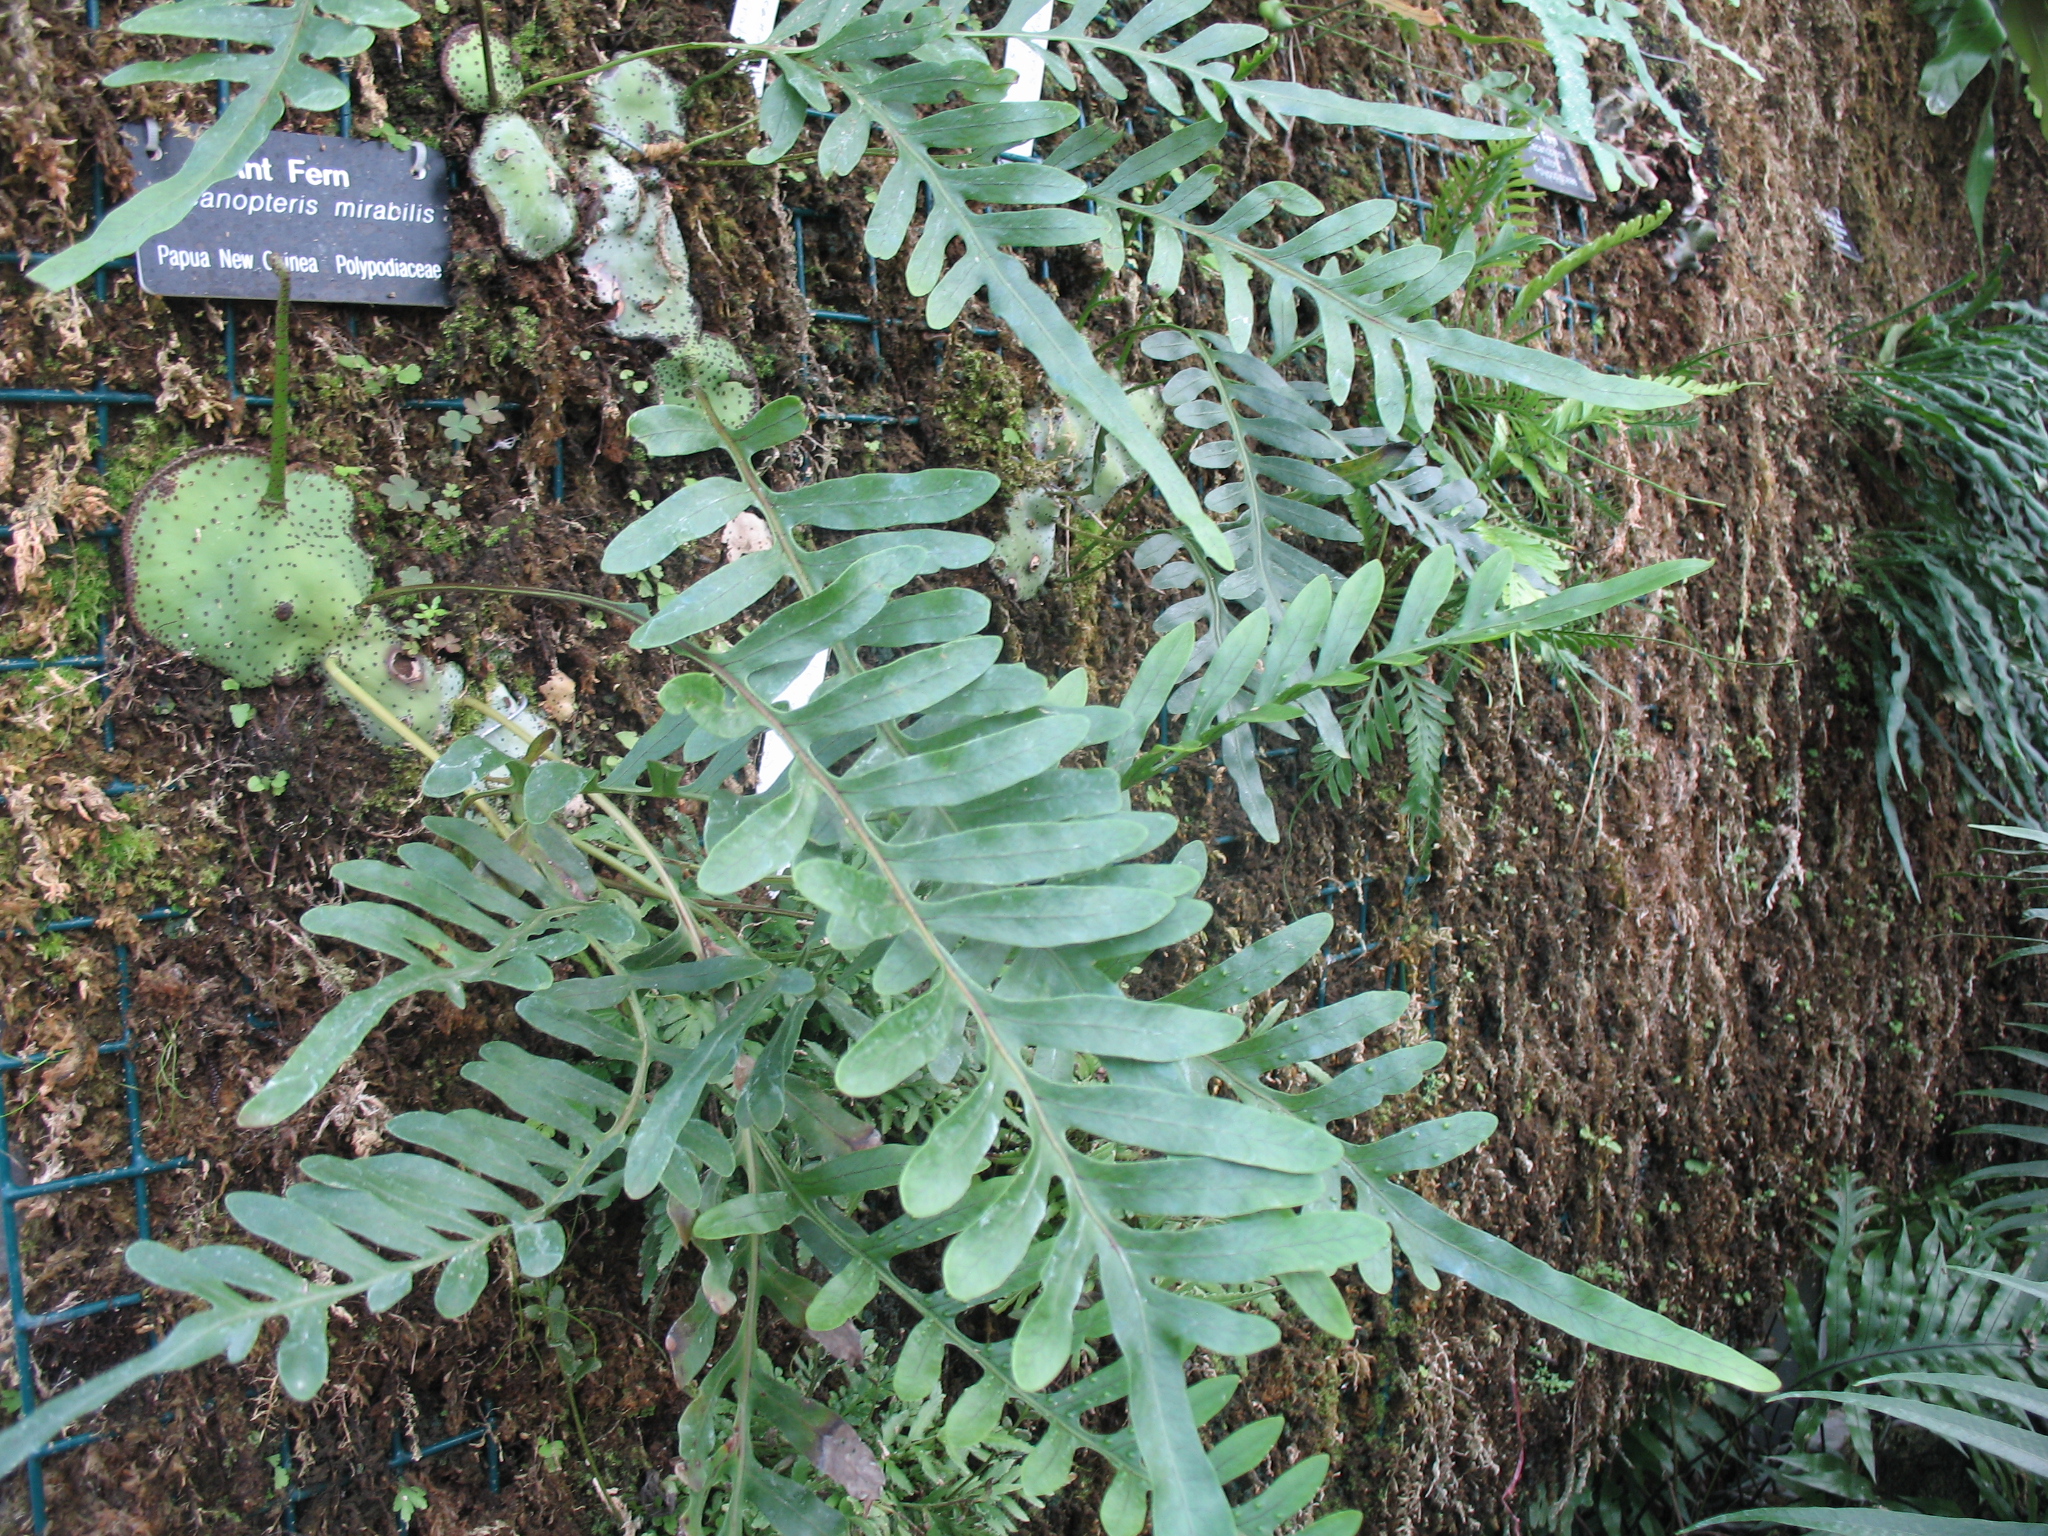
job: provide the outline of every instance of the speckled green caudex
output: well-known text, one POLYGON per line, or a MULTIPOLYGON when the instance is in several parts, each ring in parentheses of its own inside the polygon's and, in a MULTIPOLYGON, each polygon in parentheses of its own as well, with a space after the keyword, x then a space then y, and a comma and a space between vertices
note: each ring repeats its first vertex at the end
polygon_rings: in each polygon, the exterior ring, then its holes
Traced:
POLYGON ((133 615, 144 630, 165 645, 190 653, 247 687, 298 677, 360 622, 357 606, 373 588, 372 564, 352 536, 353 500, 347 485, 323 471, 296 467, 288 473, 282 515, 262 504, 270 469, 267 458, 216 448, 180 458, 145 485, 127 519, 125 536, 133 615))
POLYGON ((657 340, 673 347, 695 340, 701 328, 697 307, 689 287, 689 265, 685 240, 671 206, 668 188, 656 169, 637 174, 602 149, 582 161, 582 182, 595 196, 598 217, 580 262, 601 300, 613 306, 607 327, 623 338, 657 340))
MULTIPOLYGON (((1058 407, 1033 409, 1027 417, 1027 434, 1034 456, 1056 467, 1060 484, 1078 510, 1096 518, 1120 491, 1140 478, 1142 471, 1119 442, 1105 438, 1098 425, 1081 410, 1064 401, 1058 407)), ((1127 390, 1126 397, 1144 423, 1156 433, 1165 426, 1165 408, 1156 385, 1127 390)))
MULTIPOLYGON (((702 387, 720 417, 736 425, 758 406, 749 367, 738 349, 723 338, 704 334, 691 286, 687 247, 659 163, 628 164, 656 145, 679 142, 686 132, 682 88, 666 72, 647 60, 627 60, 593 77, 587 88, 592 127, 602 142, 567 174, 546 134, 521 116, 501 110, 488 118, 470 162, 513 256, 535 261, 565 248, 577 233, 576 195, 581 193, 587 237, 579 262, 601 301, 611 307, 605 325, 617 337, 661 343, 670 353, 653 368, 665 401, 688 405, 702 387)), ((444 82, 459 104, 483 111, 482 44, 474 26, 453 35, 441 58, 444 82)), ((501 68, 499 100, 510 100, 501 68)))
MULTIPOLYGON (((409 647, 381 611, 371 611, 329 656, 361 690, 414 733, 431 740, 447 733, 455 700, 461 693, 464 678, 460 669, 451 665, 435 666, 409 647)), ((399 746, 400 736, 345 689, 330 686, 331 695, 350 709, 367 737, 384 745, 399 746)))
POLYGON ((671 205, 669 190, 657 168, 632 169, 602 148, 581 161, 579 178, 597 212, 580 264, 601 299, 613 306, 607 327, 621 337, 661 341, 671 353, 653 367, 665 403, 692 404, 696 386, 706 390, 719 417, 734 425, 746 419, 758 405, 748 365, 736 346, 722 336, 702 332, 699 312, 689 286, 688 249, 671 205))
MULTIPOLYGON (((191 654, 246 688, 291 680, 332 654, 364 689, 423 736, 444 732, 460 671, 431 665, 404 650, 388 619, 357 607, 375 586, 371 562, 352 536, 353 499, 348 487, 326 471, 300 467, 288 471, 282 511, 265 503, 269 459, 227 449, 209 449, 176 460, 145 486, 126 519, 125 549, 133 616, 144 631, 166 646, 191 654)), ((341 690, 330 690, 355 711, 372 739, 397 741, 341 690)))
POLYGON ((522 116, 501 111, 487 118, 469 162, 471 175, 482 190, 500 226, 508 252, 521 259, 536 262, 565 248, 576 234, 578 219, 569 193, 571 182, 543 132, 522 116))
POLYGON ((675 347, 669 356, 654 364, 652 373, 663 404, 695 405, 695 390, 701 387, 709 398, 717 418, 735 427, 747 420, 758 406, 758 392, 750 381, 752 371, 736 346, 720 334, 703 333, 693 341, 675 347))
POLYGON ((682 89, 672 77, 652 62, 641 58, 624 62, 593 78, 588 88, 593 127, 604 137, 625 148, 640 150, 686 137, 682 89))
POLYGON ((1026 491, 1014 496, 1007 510, 1008 531, 996 541, 990 563, 999 576, 1011 584, 1019 600, 1029 600, 1037 595, 1050 575, 1054 562, 1060 507, 1056 498, 1042 491, 1026 491))
POLYGON ((446 39, 441 56, 441 72, 445 87, 466 110, 484 112, 499 110, 510 106, 524 90, 524 76, 509 42, 495 34, 485 34, 473 23, 459 27, 446 39), (496 90, 496 101, 492 101, 492 85, 496 90))
MULTIPOLYGON (((1054 472, 1052 490, 1025 490, 1013 497, 1007 509, 1007 533, 997 541, 990 563, 999 576, 1010 583, 1020 601, 1035 598, 1052 572, 1063 502, 1097 519, 1119 492, 1140 478, 1142 472, 1118 442, 1106 438, 1092 419, 1069 403, 1033 410, 1027 418, 1028 439, 1034 455, 1054 472)), ((1164 422, 1164 408, 1156 386, 1128 391, 1126 396, 1147 424, 1156 431, 1164 422)))

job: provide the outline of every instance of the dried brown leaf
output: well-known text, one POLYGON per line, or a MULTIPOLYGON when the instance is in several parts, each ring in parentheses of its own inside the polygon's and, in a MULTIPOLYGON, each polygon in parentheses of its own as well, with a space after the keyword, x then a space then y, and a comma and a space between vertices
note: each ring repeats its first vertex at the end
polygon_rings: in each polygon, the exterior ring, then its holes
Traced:
POLYGON ((867 1511, 883 1493, 883 1480, 879 1462, 873 1451, 844 1419, 836 1418, 810 1456, 818 1471, 836 1482, 867 1511))

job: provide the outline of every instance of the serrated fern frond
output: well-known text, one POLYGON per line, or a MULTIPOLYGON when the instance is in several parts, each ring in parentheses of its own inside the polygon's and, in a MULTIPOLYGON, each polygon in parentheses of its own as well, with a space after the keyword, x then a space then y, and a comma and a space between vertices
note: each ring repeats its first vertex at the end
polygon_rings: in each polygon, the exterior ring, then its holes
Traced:
MULTIPOLYGON (((1532 636, 1610 606, 1623 588, 1598 584, 1530 603, 1555 585, 1537 564, 1548 552, 1533 540, 1511 553, 1488 540, 1512 536, 1495 525, 1475 528, 1485 508, 1462 512, 1475 493, 1470 481, 1453 480, 1406 443, 1390 443, 1381 428, 1338 429, 1319 408, 1329 392, 1320 382, 1293 380, 1211 332, 1157 331, 1142 344, 1147 356, 1186 365, 1162 388, 1162 399, 1182 426, 1220 434, 1194 443, 1188 461, 1217 478, 1204 499, 1211 512, 1231 518, 1222 531, 1235 568, 1219 573, 1179 532, 1154 535, 1132 553, 1157 591, 1193 590, 1154 620, 1161 634, 1200 623, 1201 636, 1149 660, 1132 692, 1184 719, 1181 736, 1133 762, 1136 740, 1111 754, 1131 782, 1213 742, 1253 828, 1270 841, 1279 835, 1253 738, 1255 725, 1296 741, 1293 719, 1312 722, 1323 757, 1341 759, 1350 751, 1335 709, 1338 692, 1392 667, 1412 746, 1410 806, 1431 825, 1447 714, 1437 685, 1410 673, 1438 650, 1454 653, 1483 626, 1488 637, 1532 636), (1367 497, 1438 553, 1416 572, 1384 648, 1360 665, 1351 659, 1379 609, 1385 574, 1375 561, 1347 578, 1291 541, 1303 535, 1337 544, 1360 542, 1356 524, 1325 509, 1326 502, 1367 497), (1461 619, 1443 635, 1428 634, 1462 567, 1469 579, 1461 619)), ((1646 578, 1655 586, 1677 577, 1672 566, 1646 578)))
MULTIPOLYGON (((440 757, 426 788, 474 810, 431 823, 449 849, 407 848, 394 865, 349 866, 350 883, 396 900, 323 927, 383 949, 430 983, 458 964, 524 989, 518 1017, 573 1061, 493 1040, 464 1071, 508 1113, 401 1114, 390 1129, 427 1153, 309 1161, 286 1195, 237 1194, 230 1211, 253 1236, 336 1277, 319 1283, 252 1249, 133 1251, 138 1269, 205 1302, 151 1354, 38 1410, 0 1436, 7 1463, 142 1374, 248 1350, 267 1321, 287 1323, 279 1370, 303 1394, 324 1376, 328 1308, 357 1296, 384 1308, 434 1272, 442 1311, 472 1306, 500 1244, 534 1277, 564 1262, 563 1209, 578 1199, 661 1200, 676 1243, 698 1257, 697 1295, 666 1335, 672 1366, 696 1391, 677 1424, 692 1528, 756 1517, 780 1528, 837 1533, 887 1485, 872 1444, 760 1344, 764 1303, 833 1359, 859 1358, 859 1317, 884 1290, 917 1319, 893 1376, 948 1460, 1023 1446, 1011 1424, 1044 1426, 1014 1469, 1018 1499, 1048 1497, 1086 1452, 1109 1472, 1104 1529, 1209 1536, 1276 1530, 1318 1497, 1329 1463, 1310 1456, 1234 1505, 1224 1487, 1265 1458, 1274 1425, 1204 1436, 1236 1384, 1189 1378, 1190 1354, 1247 1355, 1280 1338, 1257 1299, 1276 1294, 1338 1337, 1352 1330, 1335 1272, 1387 1290, 1397 1242, 1425 1284, 1455 1273, 1578 1336, 1759 1389, 1774 1379, 1734 1352, 1550 1268, 1436 1210, 1399 1181, 1478 1146, 1493 1117, 1453 1114, 1370 1140, 1350 1140, 1357 1117, 1416 1087, 1445 1053, 1435 1041, 1380 1052, 1297 1094, 1268 1078, 1353 1048, 1409 1010, 1406 993, 1372 992, 1246 1029, 1248 1006, 1315 960, 1331 926, 1321 913, 1250 944, 1156 1002, 1130 997, 1120 978, 1208 925, 1202 844, 1144 863, 1177 829, 1172 817, 1133 811, 1118 768, 1066 765, 1091 744, 1135 772, 1145 732, 1193 657, 1196 625, 1180 624, 1153 649, 1122 704, 1089 703, 1083 673, 1053 682, 999 660, 979 593, 900 590, 921 574, 985 558, 988 542, 940 527, 988 500, 993 476, 940 469, 771 490, 752 460, 805 427, 794 402, 776 402, 735 429, 705 409, 658 405, 634 417, 633 433, 659 452, 722 448, 735 473, 690 484, 614 539, 606 567, 640 571, 744 505, 764 518, 772 543, 676 593, 633 636, 687 668, 660 691, 664 716, 602 782, 540 743, 518 761, 474 736, 440 757), (781 901, 811 931, 795 965, 771 964, 730 931, 706 938, 715 902, 787 870, 781 901), (685 795, 705 806, 703 852, 656 848, 620 806, 669 757, 696 766, 685 795), (916 1082, 944 1083, 943 1108, 913 1139, 888 1141, 863 1107, 916 1082), (722 786, 764 732, 782 740, 792 765, 767 791, 738 796, 722 786), (488 971, 448 928, 527 945, 538 968, 488 971), (773 701, 821 649, 837 669, 804 705, 773 701), (604 837, 570 838, 559 817, 579 792, 611 823, 604 837), (774 592, 785 600, 734 644, 701 637, 774 592), (573 942, 590 971, 558 975, 533 946, 573 942), (980 1306, 1016 1320, 999 1345, 966 1314, 980 1306), (1097 1429, 1094 1411, 1120 1403, 1125 1428, 1097 1429), (816 548, 808 528, 849 535, 816 548)), ((1301 714, 1300 698, 1533 625, 1568 624, 1685 573, 1665 567, 1503 613, 1504 558, 1478 571, 1453 622, 1439 630, 1455 564, 1444 550, 1425 561, 1366 659, 1382 573, 1312 579, 1273 615, 1249 595, 1185 706, 1202 744, 1301 714)), ((1236 452, 1309 427, 1258 368, 1207 343, 1236 452)), ((321 1024, 277 1076, 301 1104, 337 1063, 332 1023, 321 1024)), ((1333 1513, 1309 1529, 1351 1536, 1359 1517, 1333 1513)))
POLYGON ((1911 521, 1868 536, 1860 549, 1858 595, 1882 620, 1890 646, 1876 669, 1882 726, 1876 763, 1888 831, 1910 880, 1912 867, 1893 792, 1918 766, 1922 740, 1931 737, 1955 762, 1966 787, 2007 821, 2048 826, 2048 676, 2048 585, 2040 578, 2042 550, 2048 547, 2048 500, 2037 467, 2048 444, 2041 413, 2048 404, 2048 315, 2029 305, 1999 305, 2011 317, 1999 324, 1974 324, 1988 303, 1982 296, 1889 333, 1878 362, 1861 372, 1848 416, 1877 440, 1890 439, 1896 459, 1871 459, 1872 469, 1912 513, 1911 521), (1934 713, 1944 699, 1953 701, 1975 739, 1964 741, 1934 713))
MULTIPOLYGON (((2018 1535, 2035 1529, 2048 1488, 2048 1439, 2035 1428, 2048 1405, 2048 1364, 2036 1347, 2048 1297, 2048 1161, 1988 1166, 1934 1191, 1892 1229, 1878 1191, 1851 1170, 1839 1173, 1812 1222, 1819 1273, 1808 1286, 1786 1276, 1781 1369, 1796 1415, 1774 1424, 1756 1407, 1718 1396, 1682 1403, 1677 1394, 1622 1437, 1622 1451, 1572 1503, 1585 1512, 1626 1507, 1648 1529, 1762 1522, 1818 1531, 1889 1531, 1905 1536, 1939 1536, 1961 1528, 2018 1535), (1980 1506, 1971 1520, 1930 1513, 1911 1482, 1880 1484, 1881 1425, 1891 1419, 1941 1438, 1963 1454, 1980 1506), (2008 1191, 1971 1206, 1961 1192, 1986 1182, 2008 1191), (1798 1503, 1742 1509, 1771 1493, 1798 1503)), ((2048 1144, 2048 1129, 2029 1124, 1978 1125, 1969 1132, 2048 1144)), ((1983 1096, 2037 1110, 2048 1107, 2048 1094, 1998 1087, 1983 1096)), ((2048 1054, 2025 1047, 1994 1048, 2034 1066, 2048 1065, 2048 1054)), ((2028 831, 2021 841, 2039 845, 2045 834, 2028 831)))

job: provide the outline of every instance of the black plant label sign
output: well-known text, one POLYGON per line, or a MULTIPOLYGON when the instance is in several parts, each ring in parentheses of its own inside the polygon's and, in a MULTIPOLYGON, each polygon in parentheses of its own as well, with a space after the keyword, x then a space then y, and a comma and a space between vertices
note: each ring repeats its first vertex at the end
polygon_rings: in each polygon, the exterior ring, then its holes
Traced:
MULTIPOLYGON (((294 301, 449 308, 448 168, 444 156, 420 144, 404 151, 384 141, 281 132, 272 132, 236 174, 213 185, 179 224, 152 238, 136 253, 138 278, 144 291, 165 296, 274 300, 279 285, 268 258, 274 252, 290 271, 294 301)), ((155 133, 151 125, 129 125, 122 129, 139 189, 171 177, 191 152, 193 139, 174 132, 155 133)))
POLYGON ((1523 149, 1523 159, 1530 181, 1549 191, 1583 201, 1597 201, 1597 193, 1587 173, 1577 147, 1548 129, 1538 132, 1523 149))

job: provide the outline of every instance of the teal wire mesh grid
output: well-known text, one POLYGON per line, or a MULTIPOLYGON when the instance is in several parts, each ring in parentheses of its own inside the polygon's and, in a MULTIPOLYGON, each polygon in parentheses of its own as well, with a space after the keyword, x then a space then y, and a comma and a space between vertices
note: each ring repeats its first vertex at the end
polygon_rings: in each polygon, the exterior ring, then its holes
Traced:
MULTIPOLYGON (((126 1160, 118 1166, 40 1180, 29 1173, 20 1131, 25 1106, 14 1103, 33 1073, 57 1063, 62 1052, 0 1053, 0 1250, 4 1250, 13 1362, 18 1381, 19 1411, 25 1414, 38 1404, 37 1339, 92 1318, 139 1307, 145 1296, 133 1291, 38 1311, 32 1297, 31 1255, 24 1249, 24 1205, 125 1184, 132 1193, 136 1238, 151 1237, 149 1179, 190 1165, 189 1157, 155 1158, 147 1151, 132 1019, 132 955, 127 943, 114 943, 118 1036, 93 1048, 99 1057, 118 1062, 126 1160)), ((0 388, 0 405, 90 410, 96 468, 104 470, 116 409, 155 409, 154 395, 108 388, 102 381, 87 389, 0 388)), ((482 1448, 488 1489, 496 1494, 501 1482, 495 1412, 487 1412, 485 1422, 417 1448, 397 1441, 386 1464, 394 1472, 474 1444, 482 1448)), ((0 675, 73 669, 93 679, 104 702, 109 668, 108 620, 101 616, 98 647, 90 654, 0 656, 0 675)), ((33 1531, 47 1531, 50 1515, 45 1463, 107 1437, 104 1431, 87 1431, 52 1440, 33 1452, 23 1468, 33 1531)), ((277 1463, 285 1478, 274 1502, 285 1530, 297 1531, 300 1507, 336 1483, 302 1484, 294 1463, 292 1433, 286 1430, 277 1463)), ((222 367, 231 397, 240 405, 268 408, 274 400, 240 389, 239 309, 224 305, 222 367)), ((97 914, 54 919, 7 931, 9 941, 32 943, 42 936, 91 932, 104 926, 97 914)), ((122 528, 60 528, 60 544, 94 541, 110 556, 122 528)), ((91 278, 94 303, 110 302, 110 273, 135 268, 132 256, 110 263, 91 278)), ((96 225, 108 209, 104 169, 95 161, 90 168, 92 221, 96 225)), ((11 267, 22 277, 49 253, 0 251, 0 270, 11 267)), ((175 924, 187 914, 166 905, 138 915, 137 922, 175 924)), ((457 399, 408 399, 405 408, 429 411, 462 410, 457 399)), ((564 499, 565 464, 557 441, 552 485, 555 501, 564 499)), ((102 786, 110 798, 133 794, 143 786, 112 778, 102 786)), ((113 752, 116 727, 110 710, 101 721, 101 747, 113 752)), ((100 0, 84 0, 84 23, 94 31, 101 26, 100 0)), ((345 138, 353 132, 352 100, 337 113, 337 132, 345 138)), ((101 1269, 117 1273, 119 1258, 109 1253, 101 1269)), ((12 1020, 0 1019, 0 1036, 12 1034, 12 1020)), ((12 529, 0 524, 0 541, 11 537, 12 529)), ((220 84, 220 105, 225 106, 228 85, 220 84)), ((501 409, 521 410, 517 402, 502 402, 501 409)))

